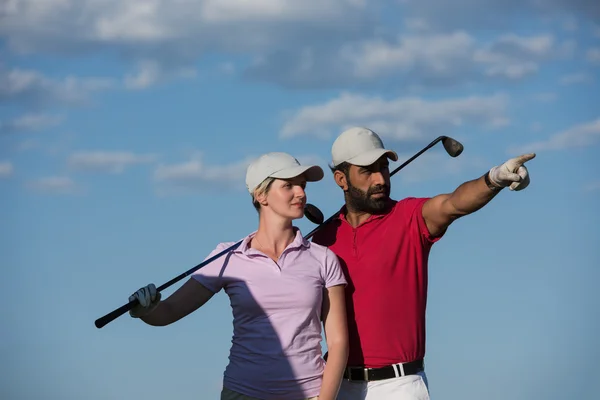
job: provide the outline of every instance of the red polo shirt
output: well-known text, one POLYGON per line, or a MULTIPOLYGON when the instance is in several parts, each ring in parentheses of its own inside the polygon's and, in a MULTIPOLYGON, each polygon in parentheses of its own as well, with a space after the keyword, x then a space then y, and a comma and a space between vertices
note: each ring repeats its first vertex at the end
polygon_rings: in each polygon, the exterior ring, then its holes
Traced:
POLYGON ((427 267, 429 252, 433 243, 440 239, 431 237, 422 215, 422 206, 429 198, 407 198, 400 201, 392 201, 394 207, 385 215, 372 216, 354 229, 345 219, 345 207, 340 210, 340 215, 314 235, 313 242, 329 247, 339 258, 348 282, 346 289, 350 350, 348 365, 374 368, 402 362, 407 362, 424 358, 425 352, 425 316, 427 297, 427 267))

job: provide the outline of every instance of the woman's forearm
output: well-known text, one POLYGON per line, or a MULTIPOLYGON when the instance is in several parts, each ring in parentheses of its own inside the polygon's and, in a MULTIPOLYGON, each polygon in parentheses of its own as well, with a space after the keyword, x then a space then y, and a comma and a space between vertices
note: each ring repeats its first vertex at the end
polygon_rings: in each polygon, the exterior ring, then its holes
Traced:
POLYGON ((141 320, 147 324, 153 326, 165 326, 174 322, 179 318, 176 318, 174 314, 172 305, 162 300, 159 304, 150 314, 140 317, 141 320))
POLYGON ((161 301, 157 307, 149 314, 139 317, 144 323, 154 326, 165 326, 175 322, 193 312, 207 302, 214 294, 193 278, 190 278, 187 282, 178 289, 169 297, 161 301))
POLYGON ((348 355, 348 344, 346 340, 335 343, 328 344, 328 353, 326 366, 324 371, 321 389, 319 396, 319 400, 335 400, 337 396, 343 376, 343 373, 346 366, 348 355))

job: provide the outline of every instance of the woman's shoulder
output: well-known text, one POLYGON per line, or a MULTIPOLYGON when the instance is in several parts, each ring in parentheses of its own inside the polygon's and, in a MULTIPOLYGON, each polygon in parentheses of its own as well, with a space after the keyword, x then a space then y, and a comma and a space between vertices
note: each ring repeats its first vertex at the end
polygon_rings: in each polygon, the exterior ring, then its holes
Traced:
POLYGON ((235 241, 228 241, 224 242, 221 242, 216 245, 210 253, 209 257, 228 250, 236 250, 239 246, 241 243, 241 241, 233 242, 235 241))
POLYGON ((231 248, 235 245, 241 242, 229 241, 225 241, 227 242, 221 242, 216 245, 215 250, 224 250, 230 248, 231 248))
POLYGON ((334 252, 328 247, 324 245, 319 244, 312 241, 310 241, 310 249, 314 254, 319 256, 323 258, 335 257, 336 256, 334 252))

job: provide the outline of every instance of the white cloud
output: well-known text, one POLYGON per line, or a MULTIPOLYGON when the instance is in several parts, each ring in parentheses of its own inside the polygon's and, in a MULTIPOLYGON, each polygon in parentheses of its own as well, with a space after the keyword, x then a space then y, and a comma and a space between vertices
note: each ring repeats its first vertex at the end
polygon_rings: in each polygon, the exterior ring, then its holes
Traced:
POLYGON ((600 191, 600 181, 596 181, 589 183, 584 186, 584 191, 589 192, 593 192, 600 191))
POLYGON ((448 33, 411 33, 398 36, 394 41, 383 37, 350 41, 338 47, 318 45, 272 52, 257 58, 245 73, 247 78, 273 82, 292 87, 326 87, 374 82, 392 76, 409 85, 416 86, 449 86, 467 82, 496 79, 517 80, 536 73, 543 67, 543 63, 571 56, 574 45, 570 42, 558 42, 549 34, 522 36, 512 34, 504 35, 485 43, 479 43, 476 38, 463 31, 448 33))
MULTIPOLYGON (((167 79, 195 77, 196 71, 191 67, 206 53, 221 53, 255 57, 265 52, 279 49, 302 48, 309 44, 337 44, 367 36, 372 31, 373 13, 364 0, 308 0, 298 1, 276 0, 260 0, 252 2, 245 0, 135 0, 129 1, 109 0, 20 0, 5 2, 0 7, 1 16, 0 35, 7 50, 20 54, 50 54, 59 56, 109 51, 136 68, 123 76, 123 84, 130 89, 143 89, 167 79)), ((70 93, 61 93, 62 97, 71 98, 70 93)))
POLYGON ((597 144, 600 140, 600 118, 593 121, 574 126, 564 131, 554 134, 544 141, 540 141, 521 146, 519 148, 511 150, 512 153, 520 152, 523 153, 543 151, 558 150, 580 147, 588 147, 597 144))
POLYGON ((236 71, 236 67, 234 63, 232 62, 227 62, 219 64, 218 69, 219 72, 225 75, 231 75, 235 73, 236 71))
POLYGON ((440 0, 401 0, 404 7, 403 11, 407 18, 414 18, 425 20, 431 29, 444 30, 450 30, 457 27, 473 29, 479 29, 489 31, 509 27, 521 21, 524 16, 530 20, 544 18, 555 18, 563 21, 565 15, 576 17, 581 21, 597 21, 600 16, 600 9, 597 5, 597 0, 506 0, 502 1, 496 0, 456 0, 452 1, 440 0))
POLYGON ((117 174, 121 173, 127 168, 134 165, 147 164, 156 161, 157 156, 150 154, 136 154, 131 152, 121 151, 99 151, 78 151, 69 156, 68 161, 68 166, 74 170, 83 171, 95 171, 112 173, 117 174))
POLYGON ((577 31, 579 27, 577 20, 575 18, 571 17, 566 19, 565 20, 562 25, 562 28, 566 31, 570 32, 577 31))
POLYGON ((575 73, 571 74, 565 75, 561 77, 559 83, 562 85, 569 85, 586 83, 590 83, 594 81, 593 77, 586 73, 575 73))
POLYGON ((12 176, 13 172, 14 172, 14 168, 11 162, 5 161, 1 162, 0 163, 0 178, 6 178, 12 176))
POLYGON ((490 129, 508 124, 506 113, 508 99, 505 95, 481 96, 474 96, 441 100, 428 100, 410 97, 387 100, 379 97, 371 97, 344 92, 342 95, 325 103, 304 107, 296 111, 287 118, 280 132, 281 137, 288 138, 303 135, 309 135, 328 138, 332 131, 338 133, 350 125, 360 125, 369 127, 384 137, 397 140, 407 140, 420 139, 426 135, 447 134, 456 128, 474 125, 490 129))
POLYGON ((353 76, 360 78, 374 78, 400 70, 407 70, 415 68, 429 68, 433 74, 440 74, 457 73, 453 70, 460 65, 462 61, 470 57, 474 43, 474 39, 464 32, 457 32, 449 35, 404 36, 399 38, 397 43, 392 43, 382 40, 373 40, 350 44, 340 49, 340 55, 343 63, 349 65, 353 72, 353 76))
POLYGON ((247 166, 253 161, 251 157, 235 163, 222 165, 208 165, 204 162, 202 154, 196 154, 189 160, 181 163, 171 164, 161 164, 157 166, 154 172, 154 179, 162 191, 167 192, 171 189, 183 190, 209 187, 228 188, 244 188, 244 178, 247 166))
MULTIPOLYGON (((249 155, 238 161, 229 164, 213 165, 207 164, 202 153, 198 152, 191 156, 189 160, 179 163, 158 165, 154 172, 154 179, 159 194, 176 194, 200 189, 204 190, 209 189, 245 191, 245 176, 248 165, 260 155, 249 155)), ((308 154, 294 155, 302 165, 309 164, 325 165, 327 163, 318 156, 308 154)))
POLYGON ((22 0, 9 2, 2 10, 3 18, 0 35, 5 36, 10 47, 15 50, 25 52, 38 50, 47 51, 54 49, 77 51, 85 45, 94 46, 117 45, 134 52, 149 54, 160 48, 169 47, 179 52, 193 52, 196 56, 208 47, 220 46, 238 48, 261 46, 279 42, 294 27, 308 26, 317 31, 351 31, 353 23, 366 19, 366 2, 361 0, 306 0, 302 1, 264 0, 250 2, 245 0, 145 0, 131 1, 109 0, 22 0), (286 25, 286 33, 282 32, 281 26, 286 25))
POLYGON ((542 35, 525 37, 510 34, 502 36, 490 43, 484 48, 476 51, 474 55, 474 61, 486 65, 485 72, 488 76, 496 77, 498 76, 513 79, 518 79, 537 72, 539 69, 539 62, 547 58, 557 51, 554 39, 551 35, 542 35))
POLYGON ((57 125, 63 120, 63 116, 59 115, 53 115, 41 113, 28 113, 14 119, 5 123, 0 122, 0 134, 5 133, 9 133, 25 131, 36 131, 57 125))
POLYGON ((551 36, 544 34, 523 37, 507 35, 482 46, 470 35, 462 31, 451 30, 445 35, 430 29, 430 13, 420 13, 425 2, 445 16, 461 15, 471 20, 484 19, 471 17, 479 7, 493 20, 502 16, 490 10, 519 10, 519 4, 514 0, 493 3, 483 0, 484 6, 472 0, 460 0, 457 5, 431 0, 401 3, 416 16, 391 6, 403 18, 410 33, 390 40, 388 35, 376 33, 382 26, 377 18, 375 7, 363 0, 309 0, 297 1, 275 0, 148 0, 144 1, 94 0, 45 0, 43 4, 36 0, 9 1, 2 10, 3 18, 0 33, 13 51, 52 53, 90 51, 109 48, 138 67, 123 78, 124 84, 128 89, 142 89, 167 79, 194 77, 196 71, 190 67, 206 52, 229 53, 248 55, 256 61, 244 74, 248 78, 272 82, 291 87, 318 87, 371 82, 392 75, 414 86, 449 86, 484 78, 517 80, 536 73, 542 68, 541 63, 562 52, 551 36))
POLYGON ((330 0, 317 2, 313 1, 259 0, 251 2, 242 0, 205 0, 202 5, 202 18, 207 22, 219 22, 269 21, 273 20, 284 21, 310 20, 317 15, 325 19, 337 19, 342 17, 347 7, 364 8, 366 4, 365 0, 343 1, 330 0))
POLYGON ((404 27, 409 31, 420 32, 424 32, 429 30, 429 25, 427 21, 421 18, 406 18, 404 21, 404 27))
POLYGON ((486 74, 492 77, 505 77, 511 79, 519 79, 532 74, 538 72, 538 67, 536 63, 530 62, 525 62, 521 63, 504 65, 495 65, 491 66, 487 69, 486 74))
POLYGON ((27 182, 26 187, 32 190, 43 193, 52 194, 73 194, 77 192, 78 188, 75 182, 71 178, 64 176, 50 176, 27 182))
POLYGON ((160 68, 156 62, 144 62, 140 64, 138 72, 134 75, 127 75, 125 78, 125 86, 130 89, 142 89, 152 85, 157 82, 160 76, 160 68))
POLYGON ((28 104, 45 104, 56 105, 56 103, 76 104, 86 101, 91 92, 108 89, 113 86, 113 80, 109 78, 88 77, 87 78, 68 76, 61 79, 50 78, 37 71, 26 69, 14 68, 9 70, 0 66, 0 103, 7 101, 18 102, 24 102, 28 104))
POLYGON ((167 69, 156 60, 143 60, 138 63, 137 73, 125 75, 124 82, 126 88, 135 90, 144 89, 161 82, 177 78, 194 78, 197 74, 196 70, 193 68, 180 67, 175 69, 167 69))
POLYGON ((586 57, 588 61, 589 61, 593 64, 600 65, 600 48, 590 48, 586 53, 586 57))

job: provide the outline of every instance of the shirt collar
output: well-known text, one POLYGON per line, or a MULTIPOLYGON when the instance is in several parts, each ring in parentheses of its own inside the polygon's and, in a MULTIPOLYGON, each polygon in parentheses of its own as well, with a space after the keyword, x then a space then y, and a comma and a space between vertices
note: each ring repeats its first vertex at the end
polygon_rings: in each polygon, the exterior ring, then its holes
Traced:
MULTIPOLYGON (((247 255, 257 254, 256 250, 249 246, 252 239, 256 234, 257 230, 244 237, 240 246, 233 251, 235 252, 247 255)), ((295 235, 294 239, 286 249, 297 248, 301 247, 310 248, 310 242, 304 238, 299 228, 294 227, 295 235)))

